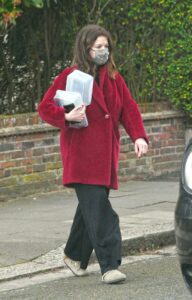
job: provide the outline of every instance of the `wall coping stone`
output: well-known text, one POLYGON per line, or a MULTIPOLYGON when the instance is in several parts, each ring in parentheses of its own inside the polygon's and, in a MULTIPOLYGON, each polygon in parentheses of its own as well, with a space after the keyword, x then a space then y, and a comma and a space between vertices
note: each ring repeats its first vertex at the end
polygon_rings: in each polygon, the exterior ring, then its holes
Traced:
POLYGON ((12 115, 0 115, 0 128, 14 127, 17 126, 28 125, 41 124, 42 121, 41 120, 39 117, 37 112, 33 113, 14 114, 12 115))
POLYGON ((21 126, 11 127, 0 129, 0 137, 5 137, 19 135, 31 134, 35 133, 51 131, 59 131, 59 128, 57 128, 45 123, 41 123, 43 124, 33 125, 21 126))
MULTIPOLYGON (((35 133, 51 131, 58 131, 59 133, 59 128, 54 127, 48 124, 43 122, 39 119, 41 123, 37 124, 29 125, 14 126, 15 122, 14 121, 13 126, 2 128, 0 128, 0 137, 5 137, 19 135, 31 134, 35 133)), ((183 118, 184 114, 178 111, 172 110, 167 110, 169 111, 154 112, 146 113, 142 113, 142 117, 144 121, 151 120, 157 120, 175 118, 183 118)), ((38 113, 33 113, 34 116, 38 115, 36 114, 38 113)), ((5 118, 9 118, 6 115, 5 118)), ((16 118, 14 115, 14 119, 16 118)), ((11 120, 11 115, 10 118, 11 120)))
POLYGON ((154 112, 146 113, 142 113, 142 116, 144 121, 147 120, 167 119, 174 118, 183 118, 185 115, 179 111, 171 110, 167 110, 169 111, 154 112))

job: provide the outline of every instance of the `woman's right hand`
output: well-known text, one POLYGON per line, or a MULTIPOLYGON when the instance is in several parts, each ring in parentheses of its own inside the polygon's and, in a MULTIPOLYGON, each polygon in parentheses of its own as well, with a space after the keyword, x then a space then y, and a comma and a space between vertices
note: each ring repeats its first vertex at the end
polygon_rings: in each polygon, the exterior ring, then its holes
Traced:
POLYGON ((65 113, 65 120, 69 122, 71 121, 80 122, 85 118, 85 105, 80 105, 82 106, 78 106, 76 107, 68 113, 65 113))

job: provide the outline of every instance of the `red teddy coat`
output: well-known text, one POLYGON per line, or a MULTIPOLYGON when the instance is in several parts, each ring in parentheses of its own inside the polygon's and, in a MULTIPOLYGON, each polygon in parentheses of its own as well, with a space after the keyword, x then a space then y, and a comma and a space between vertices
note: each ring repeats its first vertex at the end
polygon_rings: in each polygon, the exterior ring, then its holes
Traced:
POLYGON ((120 136, 118 127, 120 122, 124 127, 133 142, 139 138, 147 139, 142 120, 137 104, 133 99, 121 75, 117 72, 114 80, 109 77, 106 65, 100 68, 99 79, 99 85, 94 80, 92 102, 86 109, 86 113, 89 125, 85 128, 75 129, 77 128, 70 128, 64 118, 64 108, 55 106, 53 99, 57 90, 60 89, 65 90, 67 75, 76 68, 72 67, 66 68, 55 80, 44 96, 43 100, 38 107, 39 114, 42 119, 52 125, 60 128, 60 147, 64 169, 63 176, 63 184, 67 186, 72 186, 72 183, 80 183, 87 184, 104 185, 110 188, 117 189, 118 187, 117 172, 118 168, 119 142, 120 136))

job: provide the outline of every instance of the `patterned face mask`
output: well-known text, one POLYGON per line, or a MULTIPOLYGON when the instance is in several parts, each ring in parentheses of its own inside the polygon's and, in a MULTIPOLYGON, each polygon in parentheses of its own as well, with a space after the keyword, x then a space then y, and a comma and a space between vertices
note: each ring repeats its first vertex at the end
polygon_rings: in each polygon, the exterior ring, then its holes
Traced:
POLYGON ((93 58, 93 62, 98 65, 101 66, 99 65, 104 65, 108 60, 109 56, 109 52, 108 48, 104 48, 106 49, 95 49, 97 50, 92 49, 95 53, 95 58, 93 58))

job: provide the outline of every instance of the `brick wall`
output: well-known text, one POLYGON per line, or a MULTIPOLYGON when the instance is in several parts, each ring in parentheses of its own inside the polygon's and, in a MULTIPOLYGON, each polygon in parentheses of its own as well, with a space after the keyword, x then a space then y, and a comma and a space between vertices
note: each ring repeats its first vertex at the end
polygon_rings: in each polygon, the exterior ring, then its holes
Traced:
POLYGON ((122 127, 121 132, 121 149, 119 165, 119 179, 125 181, 132 179, 145 180, 150 180, 156 178, 164 178, 174 176, 178 176, 180 168, 182 156, 185 145, 185 130, 184 117, 180 113, 173 111, 162 111, 164 112, 148 113, 144 113, 143 118, 146 130, 149 137, 150 143, 148 154, 139 159, 135 159, 134 148, 122 127))
MULTIPOLYGON (((37 114, 24 114, 15 116, 0 116, 0 200, 4 200, 21 195, 22 196, 39 192, 44 192, 61 189, 62 187, 61 181, 62 171, 61 159, 59 151, 59 130, 39 121, 37 114)), ((130 140, 127 136, 123 128, 121 128, 121 148, 119 164, 119 179, 124 181, 132 179, 143 179, 148 180, 160 176, 164 176, 168 174, 177 173, 179 169, 185 142, 185 134, 184 119, 180 113, 172 111, 165 111, 157 113, 144 113, 143 117, 146 129, 150 139, 150 149, 148 155, 139 159, 135 159, 134 148, 130 140)))

